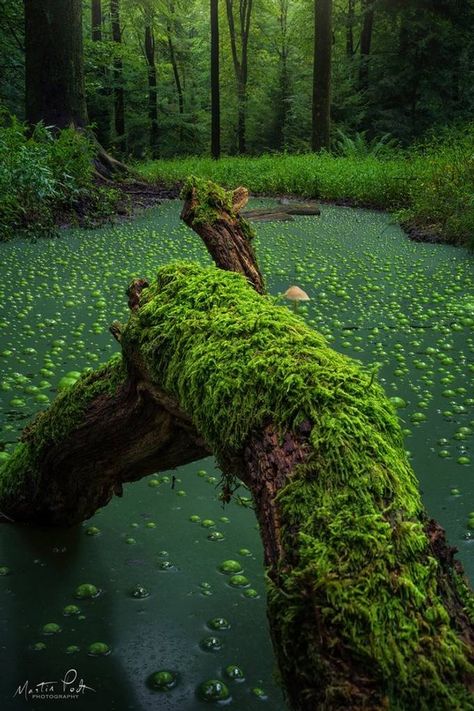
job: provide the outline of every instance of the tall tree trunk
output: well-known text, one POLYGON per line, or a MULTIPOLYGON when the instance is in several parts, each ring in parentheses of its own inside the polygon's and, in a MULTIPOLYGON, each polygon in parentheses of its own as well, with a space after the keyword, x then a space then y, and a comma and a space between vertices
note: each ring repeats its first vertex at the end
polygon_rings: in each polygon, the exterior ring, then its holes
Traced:
POLYGON ((359 80, 360 88, 363 89, 367 88, 368 82, 370 53, 371 49, 374 14, 374 0, 361 0, 361 7, 363 15, 363 19, 360 40, 360 59, 359 80))
POLYGON ((355 15, 355 0, 348 0, 347 20, 346 31, 346 54, 349 59, 352 59, 354 52, 354 34, 353 34, 355 15))
POLYGON ((82 14, 82 0, 24 0, 25 20, 25 32, 26 112, 27 121, 32 125, 42 121, 47 125, 61 129, 70 125, 82 128, 87 125, 87 114, 85 97, 83 61, 82 14))
POLYGON ((252 7, 252 0, 239 0, 239 24, 240 58, 237 48, 237 36, 235 27, 234 8, 234 0, 226 0, 226 4, 231 46, 232 57, 237 87, 238 118, 237 123, 237 134, 238 152, 243 155, 246 151, 246 123, 247 101, 248 63, 248 47, 252 7))
MULTIPOLYGON (((108 146, 110 139, 110 94, 107 69, 103 66, 99 66, 97 71, 101 82, 101 86, 93 97, 88 97, 88 107, 90 123, 95 126, 95 130, 99 143, 103 146, 108 146)), ((103 38, 103 21, 101 0, 92 0, 91 9, 91 34, 93 42, 101 42, 103 38)))
POLYGON ((220 80, 219 57, 219 23, 218 0, 210 0, 211 51, 211 154, 213 158, 219 159, 221 151, 220 136, 220 80))
POLYGON ((102 41, 102 11, 101 0, 92 0, 91 7, 91 18, 92 40, 95 41, 102 41))
POLYGON ((297 711, 357 709, 371 711, 393 708, 473 711, 474 671, 473 596, 440 526, 426 517, 414 475, 407 458, 397 415, 380 387, 358 363, 336 353, 302 319, 257 293, 261 286, 247 226, 237 214, 248 198, 244 188, 225 194, 219 187, 194 180, 185 185, 183 219, 202 235, 219 269, 180 262, 162 267, 153 283, 136 279, 128 289, 130 316, 125 328, 115 322, 111 329, 123 349, 121 358, 80 379, 24 430, 21 443, 0 469, 0 512, 11 519, 68 525, 83 519, 122 490, 122 483, 214 453, 224 474, 223 499, 228 500, 239 479, 250 488, 262 537, 268 585, 268 616, 280 674, 290 709, 297 711), (241 276, 222 270, 235 269, 241 276))
POLYGON ((332 0, 315 0, 314 15, 315 24, 314 39, 313 93, 312 128, 312 149, 316 152, 330 148, 330 120, 331 98, 332 48, 332 0))
POLYGON ((110 6, 112 30, 112 39, 117 46, 116 55, 113 62, 114 76, 114 121, 116 138, 115 142, 118 150, 123 153, 126 149, 125 122, 124 88, 123 85, 123 63, 121 55, 122 34, 120 23, 120 0, 110 0, 110 6))
POLYGON ((155 43, 153 27, 151 23, 146 25, 145 30, 145 52, 148 68, 148 86, 149 90, 148 101, 148 110, 150 122, 150 144, 151 156, 155 159, 159 157, 159 130, 158 117, 157 94, 157 75, 155 59, 155 43))
POLYGON ((278 19, 280 34, 280 38, 278 50, 279 58, 279 70, 277 96, 277 105, 275 108, 275 147, 281 150, 285 144, 285 133, 288 111, 288 99, 290 92, 290 77, 288 69, 289 46, 288 35, 288 0, 279 0, 279 14, 278 19))
POLYGON ((178 97, 178 105, 180 117, 182 119, 184 112, 184 96, 179 69, 176 58, 176 54, 171 32, 171 26, 168 24, 167 31, 167 38, 170 57, 176 89, 178 97))

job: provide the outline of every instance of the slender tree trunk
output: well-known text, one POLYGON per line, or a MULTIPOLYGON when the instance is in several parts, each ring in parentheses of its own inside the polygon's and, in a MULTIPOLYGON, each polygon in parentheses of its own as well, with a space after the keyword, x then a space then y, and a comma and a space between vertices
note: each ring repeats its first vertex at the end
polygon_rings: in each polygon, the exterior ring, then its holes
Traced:
POLYGON ((147 24, 145 28, 145 52, 148 68, 148 85, 149 89, 148 104, 148 108, 150 123, 150 146, 152 158, 159 158, 159 130, 158 117, 157 94, 157 75, 155 59, 155 41, 153 28, 151 24, 147 24))
POLYGON ((361 0, 361 7, 363 15, 363 20, 360 41, 360 63, 359 78, 360 88, 363 89, 367 88, 369 73, 369 64, 371 47, 374 16, 374 0, 361 0))
POLYGON ((102 11, 101 0, 92 0, 91 7, 91 17, 92 39, 94 41, 102 41, 102 11))
POLYGON ((354 52, 354 37, 353 33, 355 16, 355 0, 348 0, 347 20, 346 31, 346 54, 348 58, 352 59, 354 52))
POLYGON ((87 115, 84 82, 83 59, 82 18, 82 0, 24 0, 25 18, 25 43, 26 57, 25 61, 26 83, 26 116, 28 123, 32 125, 42 121, 48 126, 53 126, 59 129, 72 125, 81 128, 87 126, 87 115))
POLYGON ((121 50, 122 36, 120 22, 120 0, 110 0, 110 6, 112 29, 112 38, 117 47, 116 54, 113 64, 114 76, 114 120, 116 139, 116 145, 118 150, 123 153, 126 149, 124 92, 123 81, 123 63, 121 55, 121 50))
POLYGON ((246 151, 246 122, 247 100, 248 64, 248 44, 249 38, 252 7, 252 0, 239 0, 239 23, 240 57, 237 48, 237 36, 235 27, 234 10, 233 0, 226 0, 226 5, 230 36, 232 57, 237 87, 238 119, 237 124, 237 134, 238 152, 243 155, 246 151))
POLYGON ((312 134, 312 149, 316 152, 330 148, 330 120, 331 98, 332 44, 332 0, 315 0, 315 8, 314 17, 315 21, 314 44, 313 91, 312 134))
POLYGON ((9 519, 68 525, 83 519, 122 490, 122 483, 214 453, 224 475, 223 498, 229 500, 238 477, 251 491, 263 543, 268 589, 268 617, 283 687, 292 711, 380 711, 392 708, 472 711, 474 676, 473 596, 440 526, 426 517, 396 415, 382 390, 357 363, 332 351, 323 338, 296 316, 261 295, 262 287, 246 224, 237 216, 249 196, 243 187, 225 195, 219 187, 192 180, 184 187, 183 219, 203 237, 219 269, 180 262, 162 267, 153 283, 136 279, 128 289, 130 314, 126 327, 116 322, 110 327, 121 346, 123 357, 80 379, 24 430, 21 444, 0 468, 0 512, 9 519), (222 270, 236 270, 246 279, 222 270))
POLYGON ((219 23, 218 0, 210 0, 211 48, 211 154, 213 158, 219 159, 221 151, 220 138, 220 80, 219 57, 219 23))
MULTIPOLYGON (((101 86, 93 97, 88 97, 88 106, 90 123, 95 126, 95 130, 99 143, 103 146, 107 146, 110 141, 110 93, 107 69, 103 66, 99 66, 98 70, 101 86)), ((103 21, 101 0, 92 0, 91 9, 91 34, 93 42, 101 42, 103 38, 103 21)))
POLYGON ((178 97, 178 105, 180 117, 182 118, 184 111, 184 96, 179 69, 176 58, 176 54, 172 38, 171 27, 169 24, 167 30, 167 37, 170 59, 172 67, 175 84, 178 97))
POLYGON ((279 150, 283 149, 285 142, 285 133, 288 111, 288 98, 290 94, 290 75, 288 69, 289 46, 288 37, 288 0, 280 0, 279 11, 280 39, 279 60, 280 58, 278 97, 278 106, 276 109, 276 145, 279 150))

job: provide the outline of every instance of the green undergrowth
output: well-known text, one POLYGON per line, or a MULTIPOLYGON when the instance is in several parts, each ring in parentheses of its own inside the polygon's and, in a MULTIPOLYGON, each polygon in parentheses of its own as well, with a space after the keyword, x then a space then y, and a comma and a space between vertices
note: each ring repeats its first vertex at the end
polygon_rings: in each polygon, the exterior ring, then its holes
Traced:
POLYGON ((36 479, 38 465, 46 449, 60 442, 81 423, 84 414, 91 402, 99 396, 113 395, 124 381, 126 373, 121 356, 115 355, 104 365, 93 372, 82 376, 78 381, 60 393, 48 409, 38 414, 24 433, 24 441, 17 445, 11 456, 0 468, 0 499, 14 495, 21 495, 22 483, 36 479))
POLYGON ((48 236, 54 234, 58 223, 66 222, 71 223, 79 222, 85 227, 115 213, 120 194, 114 189, 98 186, 94 178, 93 161, 96 149, 87 137, 70 127, 54 134, 40 123, 30 135, 26 126, 15 119, 0 115, 0 241, 9 239, 14 236, 48 236))
POLYGON ((347 202, 355 206, 373 207, 393 211, 404 225, 450 243, 467 244, 474 241, 474 125, 460 131, 452 131, 406 152, 388 150, 381 156, 375 155, 338 157, 330 154, 266 155, 259 157, 225 157, 218 161, 201 157, 153 161, 141 164, 138 169, 144 177, 171 186, 184 181, 190 175, 214 181, 232 189, 242 184, 254 193, 267 195, 292 194, 308 198, 347 202))
MULTIPOLYGON (((474 705, 461 680, 469 666, 467 649, 453 628, 439 590, 440 572, 424 531, 424 513, 416 479, 407 459, 396 413, 378 383, 359 363, 331 349, 322 336, 307 327, 303 320, 268 297, 259 297, 240 275, 180 262, 162 267, 150 287, 143 291, 139 310, 132 315, 123 335, 124 348, 139 349, 155 381, 178 400, 218 457, 240 453, 250 434, 271 419, 284 431, 297 429, 304 421, 311 424, 311 456, 279 494, 284 552, 280 570, 271 570, 269 596, 270 618, 281 639, 282 668, 299 680, 303 695, 326 693, 348 701, 351 693, 344 666, 338 679, 339 660, 349 658, 376 679, 378 688, 384 689, 391 708, 452 710, 473 709, 474 705), (320 633, 314 628, 319 619, 320 633)), ((467 607, 472 599, 461 577, 455 582, 467 607)))

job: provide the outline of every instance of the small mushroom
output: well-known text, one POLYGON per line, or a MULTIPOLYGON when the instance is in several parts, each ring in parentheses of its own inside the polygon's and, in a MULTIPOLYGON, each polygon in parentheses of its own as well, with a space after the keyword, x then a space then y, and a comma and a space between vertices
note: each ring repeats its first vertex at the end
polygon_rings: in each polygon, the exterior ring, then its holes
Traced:
POLYGON ((306 292, 299 287, 295 285, 289 287, 283 295, 285 298, 293 303, 293 308, 296 313, 300 302, 306 302, 310 300, 310 298, 306 292))

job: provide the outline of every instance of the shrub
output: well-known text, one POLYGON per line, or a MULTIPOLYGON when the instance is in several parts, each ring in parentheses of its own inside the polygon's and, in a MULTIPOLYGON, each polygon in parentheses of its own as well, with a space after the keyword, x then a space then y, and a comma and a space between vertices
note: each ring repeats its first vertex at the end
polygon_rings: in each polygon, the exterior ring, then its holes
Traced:
POLYGON ((2 116, 0 120, 0 240, 8 239, 15 234, 47 235, 54 232, 55 226, 62 216, 75 217, 82 203, 86 204, 89 211, 103 211, 104 207, 111 210, 114 196, 108 194, 108 190, 95 188, 93 177, 93 163, 94 149, 90 139, 72 128, 67 128, 54 135, 50 129, 40 123, 29 136, 26 126, 13 118, 2 116))

